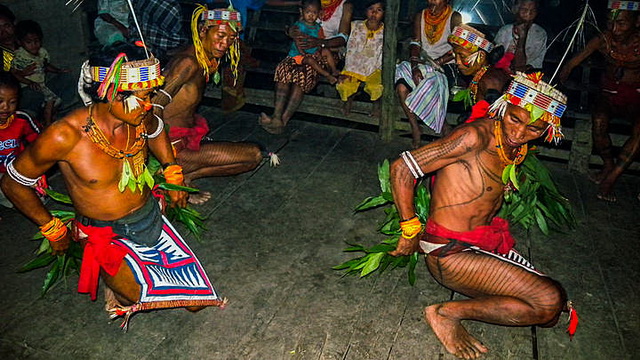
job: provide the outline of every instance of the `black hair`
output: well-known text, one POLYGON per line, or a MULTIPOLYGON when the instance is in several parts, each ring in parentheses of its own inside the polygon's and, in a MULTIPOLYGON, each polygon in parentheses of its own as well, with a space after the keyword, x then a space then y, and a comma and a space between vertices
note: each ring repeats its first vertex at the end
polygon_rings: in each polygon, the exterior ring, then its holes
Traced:
POLYGON ((35 34, 37 36, 41 39, 43 38, 43 33, 41 28, 39 24, 32 20, 22 20, 17 23, 16 28, 16 36, 18 40, 24 39, 27 35, 31 34, 35 34))
POLYGON ((311 5, 314 5, 318 7, 318 9, 322 9, 321 2, 320 0, 302 0, 300 4, 300 8, 303 9, 311 5))
MULTIPOLYGON (((127 61, 143 60, 147 58, 144 48, 136 46, 134 44, 122 42, 117 42, 90 55, 89 62, 89 66, 110 67, 116 57, 121 53, 125 53, 127 56, 127 61)), ((97 94, 97 91, 100 85, 97 81, 84 87, 85 92, 90 96, 94 102, 107 102, 107 99, 100 99, 97 94)), ((117 93, 127 97, 134 92, 128 91, 122 91, 117 93)))
POLYGON ((20 89, 20 84, 18 81, 11 73, 3 71, 0 71, 0 88, 11 88, 15 89, 19 91, 20 89))
POLYGON ((5 17, 10 20, 11 23, 14 23, 16 19, 15 15, 14 14, 7 6, 0 4, 0 16, 5 17))
POLYGON ((386 4, 385 0, 366 0, 364 3, 364 7, 365 11, 371 6, 378 3, 381 4, 382 9, 385 11, 386 11, 386 4))
POLYGON ((495 65, 504 55, 505 51, 503 46, 502 45, 498 45, 493 48, 492 51, 487 54, 487 63, 491 65, 495 65))

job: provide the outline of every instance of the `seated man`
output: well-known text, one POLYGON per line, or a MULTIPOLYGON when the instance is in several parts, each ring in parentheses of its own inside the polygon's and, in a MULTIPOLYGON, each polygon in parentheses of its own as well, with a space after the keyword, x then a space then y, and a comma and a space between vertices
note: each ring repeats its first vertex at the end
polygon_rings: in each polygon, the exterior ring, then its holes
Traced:
POLYGON ((553 326, 566 306, 566 293, 558 282, 541 274, 513 250, 514 241, 509 232, 507 221, 495 216, 501 205, 506 186, 502 180, 503 171, 521 162, 526 155, 528 142, 546 134, 547 140, 560 138, 560 117, 566 107, 566 96, 540 80, 541 76, 526 76, 521 73, 515 77, 506 94, 492 105, 493 118, 485 118, 456 127, 449 135, 416 150, 404 152, 391 166, 391 181, 393 197, 401 218, 402 235, 393 254, 411 255, 420 248, 427 254, 426 263, 434 278, 444 286, 469 297, 469 299, 439 303, 425 308, 425 319, 447 350, 459 358, 475 359, 489 350, 480 341, 470 335, 461 324, 461 320, 473 320, 508 326, 553 326), (430 217, 424 228, 417 217, 413 201, 415 180, 435 171, 437 177, 431 189, 430 217), (548 104, 543 109, 537 104, 548 104))
POLYGON ((484 34, 467 25, 461 25, 454 28, 453 34, 449 35, 448 41, 452 46, 457 66, 460 72, 466 76, 473 76, 468 88, 469 102, 474 105, 471 116, 467 121, 485 117, 491 104, 502 94, 510 79, 509 74, 503 69, 498 68, 494 65, 496 61, 502 54, 503 50, 501 46, 496 47, 486 38, 484 34))
POLYGON ((506 51, 504 60, 512 71, 527 71, 533 69, 542 69, 544 59, 546 52, 547 33, 543 28, 533 22, 538 14, 538 0, 517 0, 514 6, 514 11, 516 18, 515 23, 504 25, 497 33, 495 39, 495 43, 504 47, 506 51))
POLYGON ((618 178, 631 164, 640 152, 640 54, 638 50, 640 46, 640 30, 637 26, 640 5, 640 1, 627 1, 623 2, 609 1, 610 12, 609 17, 608 30, 591 39, 584 49, 564 66, 559 76, 560 82, 565 82, 573 69, 593 53, 598 51, 604 55, 606 66, 601 85, 601 93, 595 97, 595 103, 592 113, 592 133, 594 147, 603 160, 603 169, 591 179, 599 185, 597 197, 602 200, 613 202, 617 200, 613 189, 618 178), (611 116, 627 116, 632 124, 631 136, 624 144, 618 156, 615 158, 608 130, 611 116), (621 5, 634 10, 621 10, 621 5))
MULTIPOLYGON (((145 164, 149 149, 164 166, 164 175, 168 183, 183 185, 181 167, 176 164, 170 144, 161 122, 144 120, 151 107, 151 97, 154 89, 163 84, 158 59, 146 57, 142 49, 125 46, 118 46, 93 57, 86 63, 92 80, 89 92, 93 97, 93 104, 75 111, 54 123, 41 134, 35 142, 7 166, 7 175, 0 180, 2 190, 15 206, 39 226, 43 235, 48 239, 54 255, 66 252, 73 235, 77 235, 84 249, 78 292, 90 294, 95 301, 100 273, 108 288, 110 311, 116 316, 154 308, 185 307, 195 310, 211 305, 221 305, 200 264, 183 241, 162 215, 158 203, 150 194, 153 181, 145 164), (67 226, 44 207, 32 189, 39 177, 54 165, 58 165, 76 210, 75 231, 68 231, 67 226), (164 271, 170 274, 181 269, 185 265, 200 278, 187 280, 176 275, 162 281, 165 294, 172 293, 172 302, 153 297, 154 286, 164 271), (139 251, 145 252, 145 261, 142 265, 139 260, 139 251), (178 252, 182 265, 175 264, 174 257, 178 252), (199 281, 206 286, 193 286, 199 281)), ((186 194, 182 192, 169 192, 172 206, 185 206, 186 194)))
MULTIPOLYGON (((173 56, 166 68, 166 80, 164 88, 153 100, 158 106, 156 112, 170 127, 169 136, 177 151, 177 161, 184 168, 185 183, 190 185, 193 180, 201 177, 234 175, 252 170, 258 166, 263 158, 260 147, 250 143, 214 142, 200 142, 209 131, 206 119, 194 112, 202 99, 206 84, 211 75, 219 80, 218 66, 220 60, 230 48, 232 66, 238 64, 237 35, 240 30, 240 14, 234 10, 224 9, 209 10, 201 6, 194 11, 192 28, 193 44, 173 56)), ((208 200, 212 194, 204 192, 197 196, 191 195, 189 202, 202 203, 208 200)))

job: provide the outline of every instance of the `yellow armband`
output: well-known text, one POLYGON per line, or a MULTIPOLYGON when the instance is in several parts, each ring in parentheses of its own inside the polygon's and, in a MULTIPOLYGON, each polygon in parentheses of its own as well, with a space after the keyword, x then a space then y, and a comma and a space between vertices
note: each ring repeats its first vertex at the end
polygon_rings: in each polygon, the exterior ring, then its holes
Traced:
POLYGON ((412 239, 421 232, 423 227, 418 217, 414 215, 414 217, 408 220, 399 222, 402 232, 402 236, 407 239, 412 239))
POLYGON ((66 225, 57 217, 53 217, 51 221, 41 226, 40 225, 40 230, 44 237, 48 240, 52 242, 56 242, 62 239, 66 234, 68 229, 66 225))

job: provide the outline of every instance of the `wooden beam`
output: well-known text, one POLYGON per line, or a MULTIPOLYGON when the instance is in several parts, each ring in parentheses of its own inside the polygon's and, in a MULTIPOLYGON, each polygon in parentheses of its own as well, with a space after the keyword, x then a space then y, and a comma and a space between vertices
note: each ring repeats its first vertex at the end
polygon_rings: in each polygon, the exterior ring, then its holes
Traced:
POLYGON ((382 97, 380 125, 379 129, 380 137, 385 141, 389 141, 393 138, 394 122, 398 119, 397 110, 397 100, 394 87, 395 74, 397 51, 397 28, 400 0, 387 0, 386 7, 384 25, 384 41, 383 50, 382 79, 384 88, 382 97))

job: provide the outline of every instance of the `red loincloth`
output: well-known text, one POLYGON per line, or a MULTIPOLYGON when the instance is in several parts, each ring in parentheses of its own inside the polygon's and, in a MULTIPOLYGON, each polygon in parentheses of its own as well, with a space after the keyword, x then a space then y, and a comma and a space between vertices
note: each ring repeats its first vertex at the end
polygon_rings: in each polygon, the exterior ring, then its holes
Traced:
POLYGON ((103 269, 110 275, 115 277, 126 254, 126 250, 111 242, 113 239, 120 237, 114 233, 111 227, 101 227, 85 226, 76 221, 75 226, 88 236, 84 249, 78 286, 78 293, 88 293, 92 300, 96 300, 100 269, 103 269))
POLYGON ((427 222, 425 232, 428 234, 452 240, 456 240, 470 246, 476 246, 482 250, 504 254, 508 253, 515 245, 515 241, 509 231, 509 224, 507 220, 498 217, 494 217, 490 225, 479 226, 470 231, 464 232, 459 232, 450 230, 436 223, 430 219, 427 222))
POLYGON ((169 137, 171 141, 181 140, 186 148, 193 151, 199 151, 202 138, 208 134, 209 130, 206 118, 198 114, 194 114, 194 126, 190 128, 178 127, 172 126, 169 130, 169 137))
POLYGON ((602 91, 607 98, 612 106, 618 106, 637 105, 640 101, 640 92, 637 91, 640 87, 640 83, 617 83, 616 81, 608 79, 604 79, 602 83, 602 91))

